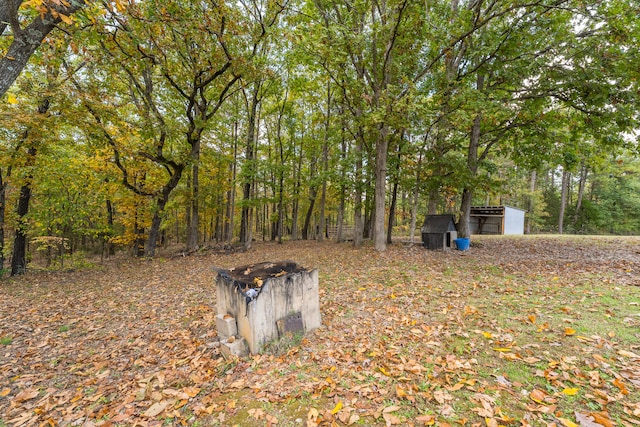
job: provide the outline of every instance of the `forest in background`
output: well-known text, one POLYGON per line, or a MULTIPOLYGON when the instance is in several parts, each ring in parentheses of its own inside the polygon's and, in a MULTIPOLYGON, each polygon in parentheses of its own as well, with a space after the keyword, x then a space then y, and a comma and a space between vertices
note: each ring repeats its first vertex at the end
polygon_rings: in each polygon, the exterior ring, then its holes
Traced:
POLYGON ((469 236, 469 208, 473 205, 505 204, 527 210, 527 232, 634 234, 640 233, 640 164, 637 137, 640 60, 640 6, 632 0, 446 0, 418 2, 406 0, 292 0, 186 1, 164 0, 71 2, 67 14, 60 12, 61 0, 14 1, 18 6, 8 16, 2 9, 0 74, 4 62, 16 60, 10 50, 31 24, 52 16, 56 22, 0 104, 0 271, 23 272, 33 254, 41 253, 53 262, 66 253, 88 251, 112 253, 116 247, 133 248, 134 255, 154 256, 159 245, 182 244, 188 252, 215 243, 249 246, 253 240, 324 239, 330 225, 341 241, 348 226, 356 246, 371 238, 377 250, 384 250, 394 235, 417 236, 425 213, 457 213, 460 235, 469 236))

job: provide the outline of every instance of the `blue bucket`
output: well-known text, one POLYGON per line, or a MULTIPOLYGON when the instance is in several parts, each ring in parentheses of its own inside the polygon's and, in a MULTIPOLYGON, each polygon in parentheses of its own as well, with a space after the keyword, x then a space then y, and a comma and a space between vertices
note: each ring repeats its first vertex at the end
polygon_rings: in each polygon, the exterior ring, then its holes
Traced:
POLYGON ((454 240, 454 241, 458 250, 465 251, 469 249, 470 245, 470 239, 468 238, 458 238, 454 240))

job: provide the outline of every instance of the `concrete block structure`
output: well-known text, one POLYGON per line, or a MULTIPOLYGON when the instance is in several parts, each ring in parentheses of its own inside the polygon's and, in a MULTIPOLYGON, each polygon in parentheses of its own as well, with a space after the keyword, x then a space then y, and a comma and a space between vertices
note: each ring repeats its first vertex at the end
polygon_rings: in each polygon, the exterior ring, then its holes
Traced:
MULTIPOLYGON (((237 327, 237 337, 245 339, 249 350, 253 354, 259 353, 265 344, 278 339, 283 334, 289 332, 306 332, 321 326, 321 316, 319 304, 319 296, 318 273, 317 269, 307 270, 290 261, 273 263, 268 262, 238 267, 230 270, 215 269, 218 274, 216 281, 217 312, 220 319, 233 317, 237 327)), ((223 329, 227 331, 233 330, 225 325, 223 329)))

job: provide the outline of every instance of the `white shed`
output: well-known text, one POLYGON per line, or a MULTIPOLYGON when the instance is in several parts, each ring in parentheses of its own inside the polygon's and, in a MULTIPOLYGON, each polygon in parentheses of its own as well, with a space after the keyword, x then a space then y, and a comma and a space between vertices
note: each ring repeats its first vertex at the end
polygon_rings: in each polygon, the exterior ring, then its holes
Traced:
POLYGON ((524 234, 525 211, 520 209, 507 206, 478 206, 476 207, 471 207, 470 220, 470 228, 472 234, 496 234, 513 235, 524 234))

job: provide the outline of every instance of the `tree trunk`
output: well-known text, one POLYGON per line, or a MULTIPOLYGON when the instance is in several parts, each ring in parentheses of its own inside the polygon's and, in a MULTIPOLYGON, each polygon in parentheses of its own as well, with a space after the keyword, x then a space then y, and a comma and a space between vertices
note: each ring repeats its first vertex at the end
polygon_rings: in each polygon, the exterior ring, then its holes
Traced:
POLYGON ((574 229, 578 222, 582 203, 584 195, 584 191, 588 174, 588 168, 583 160, 581 165, 580 178, 576 206, 573 221, 574 229))
POLYGON ((327 82, 326 93, 326 107, 324 128, 324 134, 322 152, 322 179, 321 194, 319 214, 319 232, 317 236, 317 241, 324 241, 326 226, 325 209, 326 201, 328 165, 328 150, 331 114, 332 93, 331 90, 331 82, 330 78, 327 82))
POLYGON ((301 181, 302 162, 303 158, 302 144, 301 142, 300 153, 298 158, 297 165, 294 172, 296 184, 294 190, 292 212, 292 219, 291 240, 298 240, 298 232, 299 208, 299 204, 301 181))
POLYGON ((5 259, 4 253, 5 241, 5 224, 6 202, 6 191, 8 184, 3 177, 1 169, 0 172, 0 277, 4 269, 5 259))
POLYGON ((563 235, 564 229, 564 217, 566 208, 568 191, 570 174, 567 168, 563 166, 563 170, 561 186, 561 197, 558 218, 558 233, 563 235))
MULTIPOLYGON (((11 275, 23 274, 26 269, 26 253, 27 219, 25 218, 28 213, 30 200, 32 192, 31 187, 33 179, 33 173, 29 172, 25 182, 20 189, 20 194, 17 209, 17 226, 14 238, 14 244, 11 265, 11 275)), ((27 152, 27 157, 25 165, 28 169, 34 167, 37 151, 36 146, 32 143, 27 152)), ((40 103, 37 110, 37 115, 42 115, 46 114, 50 106, 50 102, 48 98, 44 98, 40 103)), ((23 141, 27 141, 29 137, 29 128, 22 135, 23 141)))
POLYGON ((363 162, 362 155, 363 145, 361 139, 356 138, 355 153, 356 158, 355 163, 355 183, 354 206, 354 228, 353 245, 357 247, 362 245, 364 230, 364 223, 362 215, 363 203, 363 184, 362 180, 363 172, 363 162))
POLYGON ((255 168, 255 147, 257 112, 259 101, 259 93, 261 85, 258 83, 254 85, 249 111, 247 135, 245 154, 245 168, 243 188, 243 204, 241 218, 240 243, 247 249, 251 247, 251 208, 250 203, 252 191, 252 183, 254 178, 255 168))
MULTIPOLYGON (((482 113, 478 112, 475 117, 472 125, 467 156, 467 167, 470 179, 474 181, 477 175, 479 159, 479 153, 481 133, 482 113)), ((473 196, 473 187, 468 185, 463 191, 460 213, 458 236, 464 238, 469 238, 471 234, 470 225, 470 212, 473 196)), ((478 73, 476 87, 477 91, 482 91, 484 86, 484 76, 478 73)), ((486 149, 484 155, 486 155, 486 149)))
POLYGON ((385 210, 386 188, 387 165, 388 149, 388 125, 384 123, 379 131, 379 135, 376 147, 375 187, 375 209, 374 228, 373 232, 374 236, 374 244, 377 251, 386 251, 385 230, 385 210))
POLYGON ((228 244, 231 244, 233 237, 234 227, 235 207, 236 187, 237 169, 238 129, 238 121, 234 122, 233 141, 233 161, 231 165, 230 164, 231 179, 228 184, 230 189, 227 192, 227 203, 225 224, 224 239, 228 244))
MULTIPOLYGON (((343 228, 344 224, 344 217, 346 201, 346 173, 344 165, 344 161, 347 155, 347 146, 345 138, 343 133, 341 143, 341 155, 340 155, 342 162, 340 169, 340 187, 339 206, 337 214, 337 242, 344 242, 344 232, 343 228)), ((344 132, 344 123, 343 125, 343 130, 344 132)))
POLYGON ((184 164, 176 165, 176 167, 173 174, 167 183, 163 187, 156 201, 156 205, 145 249, 145 256, 150 257, 155 256, 156 249, 164 210, 169 200, 169 196, 179 183, 183 173, 185 165, 184 164))
POLYGON ((413 190, 412 199, 411 213, 410 234, 410 242, 413 243, 414 241, 417 223, 417 211, 419 200, 421 181, 421 170, 423 154, 424 153, 420 152, 417 165, 416 172, 415 185, 413 190))
POLYGON ((395 167, 394 176, 394 180, 392 192, 392 197, 390 205, 390 209, 388 221, 387 232, 387 237, 386 244, 392 244, 392 231, 395 221, 396 217, 397 197, 400 175, 401 156, 404 137, 404 135, 402 135, 398 144, 397 149, 397 161, 395 167))
MULTIPOLYGON (((11 274, 12 276, 24 273, 26 269, 27 223, 26 215, 28 214, 30 200, 32 193, 31 187, 34 175, 30 172, 26 178, 26 182, 21 186, 17 208, 16 212, 18 217, 14 240, 11 264, 11 274)), ((28 167, 33 167, 37 150, 33 146, 28 149, 28 155, 26 165, 28 167)))
MULTIPOLYGON (((472 128, 467 160, 467 166, 471 177, 475 178, 477 174, 478 160, 478 154, 481 131, 481 115, 479 112, 474 119, 472 128)), ((463 191, 460 212, 459 228, 458 231, 459 237, 465 238, 469 238, 471 234, 470 225, 470 212, 473 196, 473 190, 471 186, 467 186, 463 191)))
POLYGON ((114 216, 115 210, 112 203, 110 199, 106 199, 106 204, 107 214, 108 234, 106 237, 107 241, 106 242, 107 247, 106 250, 107 256, 115 256, 115 250, 114 245, 111 239, 114 233, 114 216))
POLYGON ((199 225, 200 221, 199 206, 199 170, 200 148, 200 140, 199 138, 191 142, 194 151, 192 171, 192 181, 190 211, 190 220, 187 226, 187 251, 193 251, 198 248, 199 240, 199 225))
POLYGON ((437 213, 437 208, 440 195, 437 188, 432 188, 429 192, 429 197, 427 205, 427 215, 436 215, 437 213))
MULTIPOLYGON (((310 184, 309 193, 309 201, 310 203, 306 214, 304 223, 302 231, 302 240, 309 240, 309 230, 312 216, 317 196, 317 189, 314 184, 310 184)), ((316 166, 312 164, 312 174, 316 166)), ((312 181, 314 177, 313 178, 313 174, 310 181, 312 181)))
POLYGON ((533 212, 534 208, 534 194, 536 187, 537 173, 536 169, 531 172, 530 181, 529 194, 527 202, 527 209, 529 214, 526 223, 526 234, 531 234, 531 216, 533 212))

